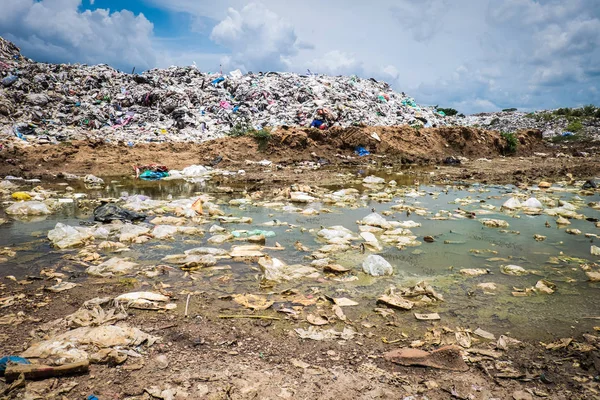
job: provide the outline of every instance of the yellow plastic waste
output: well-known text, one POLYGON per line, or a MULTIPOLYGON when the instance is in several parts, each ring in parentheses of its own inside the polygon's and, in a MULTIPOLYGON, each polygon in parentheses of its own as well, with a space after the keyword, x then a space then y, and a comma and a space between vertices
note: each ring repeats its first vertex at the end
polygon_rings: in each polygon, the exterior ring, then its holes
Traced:
POLYGON ((12 198, 15 200, 20 201, 27 201, 31 200, 31 196, 27 193, 23 192, 16 192, 12 194, 12 198))

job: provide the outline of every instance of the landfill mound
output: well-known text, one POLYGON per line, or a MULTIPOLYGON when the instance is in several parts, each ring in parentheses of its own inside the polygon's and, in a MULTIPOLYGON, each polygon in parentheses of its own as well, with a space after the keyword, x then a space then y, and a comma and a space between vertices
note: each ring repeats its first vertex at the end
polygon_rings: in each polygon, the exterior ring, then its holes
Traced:
POLYGON ((123 141, 130 144, 141 142, 199 142, 224 136, 234 127, 254 128, 290 126, 313 126, 321 129, 357 125, 380 126, 411 125, 429 127, 450 125, 456 120, 431 107, 422 107, 406 94, 393 91, 387 83, 353 76, 302 75, 276 72, 243 74, 238 70, 226 74, 202 72, 194 66, 149 70, 139 74, 120 72, 107 65, 53 64, 39 63, 23 57, 15 45, 0 37, 2 85, 0 93, 0 114, 6 117, 2 127, 3 132, 34 143, 51 143, 70 140, 99 139, 106 141, 123 141))
MULTIPOLYGON (((266 140, 250 136, 221 138, 201 143, 143 143, 130 147, 102 141, 74 141, 67 145, 9 146, 0 153, 0 174, 15 174, 18 168, 20 174, 32 176, 65 172, 66 164, 70 173, 89 173, 112 176, 132 173, 132 164, 145 165, 155 163, 167 165, 171 168, 183 168, 193 164, 212 165, 215 159, 220 160, 218 167, 249 169, 249 163, 267 159, 276 164, 287 165, 300 164, 309 160, 322 164, 368 163, 375 161, 391 164, 416 164, 439 163, 450 157, 464 156, 470 159, 498 157, 504 153, 507 143, 499 133, 480 129, 463 127, 425 128, 418 130, 408 126, 400 127, 363 127, 333 128, 326 131, 304 128, 279 129, 266 140), (370 155, 361 157, 356 154, 357 147, 366 150, 370 155)), ((531 156, 534 152, 547 150, 538 130, 523 131, 518 134, 519 145, 516 156, 531 156)))

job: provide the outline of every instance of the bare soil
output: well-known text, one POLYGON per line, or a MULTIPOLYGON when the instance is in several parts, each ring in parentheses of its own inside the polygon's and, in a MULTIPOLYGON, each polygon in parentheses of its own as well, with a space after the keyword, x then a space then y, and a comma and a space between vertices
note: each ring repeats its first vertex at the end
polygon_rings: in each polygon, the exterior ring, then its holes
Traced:
POLYGON ((576 178, 590 178, 599 173, 598 147, 588 143, 572 145, 552 145, 544 142, 539 131, 523 131, 518 133, 519 145, 515 154, 505 155, 506 142, 498 132, 458 127, 417 129, 404 127, 357 127, 324 131, 302 128, 280 129, 273 134, 271 139, 262 143, 251 137, 224 138, 199 144, 185 143, 161 143, 139 144, 129 147, 122 143, 110 144, 102 142, 72 142, 55 145, 16 146, 7 144, 0 152, 0 175, 15 175, 27 177, 53 177, 63 172, 104 176, 128 175, 133 173, 132 165, 161 164, 173 169, 180 169, 193 164, 209 165, 218 157, 223 157, 217 167, 232 170, 243 169, 248 173, 240 179, 256 185, 318 182, 336 183, 336 175, 322 172, 345 168, 384 167, 399 168, 436 167, 435 174, 430 178, 434 181, 464 180, 488 183, 508 183, 533 182, 543 179, 564 179, 568 172, 576 178), (266 169, 250 162, 266 159, 271 161, 279 167, 266 169), (447 166, 443 163, 449 157, 467 157, 460 165, 447 166), (357 146, 363 146, 371 152, 370 156, 359 157, 353 152, 357 146), (311 162, 322 168, 298 170, 307 162, 311 162), (371 137, 375 132, 380 140, 371 137))
MULTIPOLYGON (((516 390, 527 390, 534 398, 569 399, 599 399, 600 356, 596 348, 585 351, 571 347, 549 352, 538 343, 524 343, 495 358, 485 357, 470 363, 470 371, 462 373, 415 367, 401 367, 384 360, 383 353, 408 344, 419 337, 398 337, 398 322, 393 318, 379 321, 372 329, 361 329, 361 336, 346 342, 300 340, 292 330, 299 322, 292 320, 279 321, 217 318, 220 312, 241 312, 229 309, 232 304, 206 295, 192 296, 189 319, 184 317, 185 297, 175 298, 179 308, 174 312, 135 311, 130 313, 127 323, 164 339, 149 349, 139 370, 130 368, 140 363, 130 358, 123 366, 93 364, 88 375, 47 380, 10 392, 6 398, 23 398, 24 391, 39 390, 39 398, 82 399, 93 393, 100 399, 151 398, 144 390, 152 386, 183 389, 193 399, 413 399, 512 399, 516 390), (170 364, 162 370, 154 358, 163 353, 170 364), (501 372, 507 363, 518 373, 509 378, 501 372), (313 367, 305 369, 293 365, 291 359, 302 360, 313 367), (61 395, 55 392, 69 383, 78 384, 61 395), (394 344, 385 344, 381 337, 400 340, 394 344)), ((199 144, 182 143, 125 145, 96 142, 77 142, 54 145, 27 146, 7 144, 0 151, 0 175, 48 178, 64 173, 112 176, 132 174, 132 165, 163 164, 172 169, 180 169, 193 164, 207 165, 217 157, 224 158, 216 167, 231 170, 245 169, 247 174, 236 178, 259 191, 265 185, 288 184, 294 182, 328 184, 342 183, 335 171, 388 167, 392 170, 407 170, 416 177, 425 169, 433 182, 531 183, 543 180, 590 178, 600 173, 598 150, 589 144, 564 146, 546 144, 537 131, 520 131, 517 153, 509 156, 505 154, 506 143, 499 133, 469 128, 437 128, 416 130, 409 127, 358 127, 325 131, 291 128, 278 130, 268 142, 261 143, 251 137, 227 138, 199 144), (460 165, 444 165, 446 157, 467 157, 460 165), (360 158, 353 153, 357 146, 364 146, 372 153, 360 158), (271 160, 275 166, 265 168, 247 161, 271 160)), ((148 290, 139 282, 127 287, 123 281, 88 279, 85 285, 60 294, 43 292, 44 280, 35 280, 28 286, 3 279, 0 285, 1 297, 25 292, 28 296, 1 314, 21 312, 40 321, 0 327, 0 355, 19 354, 30 343, 28 332, 41 323, 65 316, 77 310, 84 301, 97 296, 116 295, 137 289, 148 290), (30 298, 47 299, 48 305, 39 308, 30 298)), ((0 397, 7 386, 0 379, 0 397)))
MULTIPOLYGON (((386 399, 390 398, 443 399, 512 399, 515 391, 524 390, 553 399, 597 399, 598 383, 591 379, 600 369, 598 351, 578 351, 571 348, 549 352, 537 343, 524 343, 495 358, 471 355, 474 359, 468 372, 452 372, 427 368, 398 366, 384 359, 383 354, 398 347, 407 346, 415 337, 397 338, 400 327, 394 317, 383 319, 371 329, 361 328, 358 315, 347 322, 363 333, 355 339, 343 342, 302 340, 292 331, 302 323, 281 316, 283 322, 277 321, 244 319, 219 319, 218 314, 247 313, 243 310, 232 308, 231 303, 200 294, 191 297, 188 319, 184 317, 186 296, 175 296, 178 310, 165 313, 154 311, 130 310, 127 323, 162 338, 162 342, 149 348, 141 361, 131 357, 122 366, 91 364, 89 374, 30 383, 25 388, 13 390, 6 398, 19 398, 25 392, 39 391, 40 398, 82 399, 93 393, 100 399, 151 398, 144 390, 156 386, 162 389, 173 388, 187 392, 190 398, 223 399, 386 399), (510 379, 494 367, 509 363, 516 372, 510 379), (50 394, 72 383, 78 384, 61 397, 50 394), (164 368, 155 360, 158 355, 165 355, 169 365, 164 368), (293 360, 300 360, 312 366, 306 370, 293 364, 293 360), (384 344, 382 337, 401 340, 393 344, 384 344)), ((84 301, 97 296, 115 296, 126 291, 147 290, 138 283, 132 286, 131 281, 90 279, 84 285, 58 295, 43 290, 44 281, 38 279, 25 287, 10 281, 3 290, 4 295, 26 293, 26 299, 37 297, 50 304, 38 308, 32 300, 23 300, 11 307, 11 312, 22 311, 29 317, 42 320, 37 322, 28 321, 16 326, 4 326, 1 333, 0 354, 19 354, 29 343, 28 332, 40 324, 65 316, 77 310, 84 301)), ((0 394, 8 386, 0 381, 0 394)), ((476 347, 491 350, 492 346, 480 345, 476 347)))

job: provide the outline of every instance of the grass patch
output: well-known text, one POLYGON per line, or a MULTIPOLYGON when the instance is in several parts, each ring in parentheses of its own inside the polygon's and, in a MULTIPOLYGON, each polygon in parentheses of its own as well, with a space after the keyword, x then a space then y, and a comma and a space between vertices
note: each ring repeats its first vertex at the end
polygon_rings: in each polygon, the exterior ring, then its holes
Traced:
POLYGON ((578 120, 573 120, 567 125, 565 129, 570 132, 577 133, 583 130, 583 124, 578 120))
POLYGON ((516 153, 519 141, 515 133, 511 132, 502 132, 501 134, 502 138, 506 140, 506 145, 504 146, 503 151, 504 155, 509 155, 514 154, 516 153))

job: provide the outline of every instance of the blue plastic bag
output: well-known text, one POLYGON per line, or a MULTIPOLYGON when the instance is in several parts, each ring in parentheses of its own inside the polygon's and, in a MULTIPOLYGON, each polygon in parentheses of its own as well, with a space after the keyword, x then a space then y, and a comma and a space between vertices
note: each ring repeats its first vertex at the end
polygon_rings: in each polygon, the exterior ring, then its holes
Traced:
POLYGON ((18 80, 18 76, 12 75, 10 75, 2 79, 2 85, 6 87, 10 86, 18 80))
POLYGON ((313 120, 310 126, 312 128, 318 128, 325 122, 317 119, 316 119, 314 120, 313 120))
POLYGON ((361 146, 357 146, 359 147, 356 147, 355 152, 358 156, 365 156, 370 155, 370 152, 368 150, 361 146))
POLYGON ((219 83, 225 80, 225 78, 223 77, 219 77, 212 81, 212 84, 215 86, 219 83))
POLYGON ((8 363, 11 362, 11 363, 24 364, 31 364, 27 359, 17 356, 5 356, 7 357, 0 358, 0 376, 4 376, 5 371, 8 363))
POLYGON ((169 172, 164 172, 156 171, 146 170, 139 175, 139 178, 143 180, 159 180, 169 176, 169 172))

